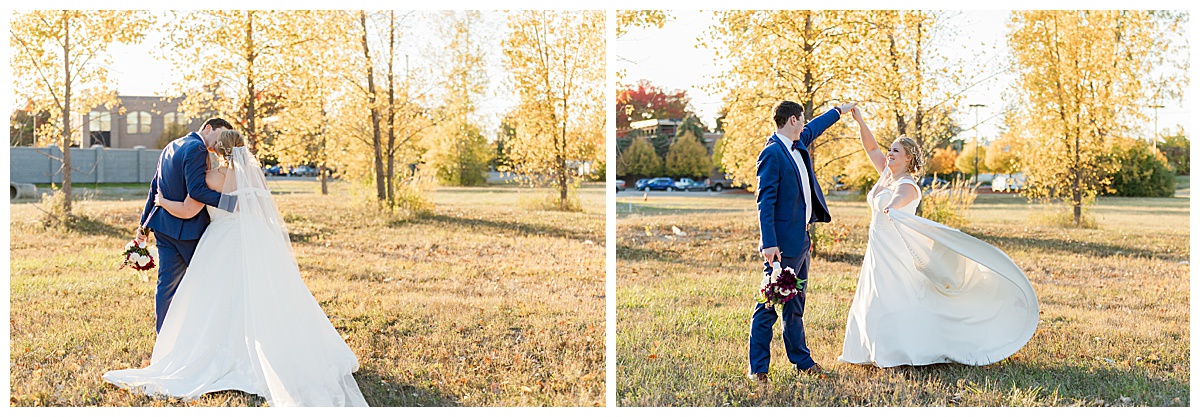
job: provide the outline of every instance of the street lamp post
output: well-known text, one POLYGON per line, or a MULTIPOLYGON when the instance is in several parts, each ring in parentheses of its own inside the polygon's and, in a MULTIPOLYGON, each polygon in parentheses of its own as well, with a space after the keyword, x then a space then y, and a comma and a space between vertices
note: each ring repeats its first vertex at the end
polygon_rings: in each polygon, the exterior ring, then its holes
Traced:
POLYGON ((979 184, 978 174, 979 176, 978 165, 978 154, 979 140, 978 128, 979 122, 978 109, 982 107, 987 107, 983 104, 970 104, 969 107, 975 110, 976 122, 973 128, 975 132, 975 141, 974 164, 974 178, 976 186, 979 184))
POLYGON ((1156 104, 1149 106, 1154 109, 1154 131, 1152 137, 1152 146, 1154 151, 1157 152, 1157 143, 1159 140, 1158 122, 1158 109, 1163 108, 1164 106, 1156 104))

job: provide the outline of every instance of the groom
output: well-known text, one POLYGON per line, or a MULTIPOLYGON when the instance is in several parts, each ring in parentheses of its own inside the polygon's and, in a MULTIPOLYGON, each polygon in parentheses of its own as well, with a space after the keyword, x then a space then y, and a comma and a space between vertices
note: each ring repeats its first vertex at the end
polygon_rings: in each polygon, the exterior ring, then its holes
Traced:
MULTIPOLYGON (((807 230, 808 223, 829 222, 831 218, 818 183, 815 177, 809 148, 816 137, 839 120, 841 115, 854 107, 855 103, 846 103, 815 118, 807 124, 803 124, 803 109, 799 104, 784 100, 775 109, 774 119, 778 130, 768 140, 757 161, 758 196, 757 201, 762 244, 760 250, 765 262, 765 273, 771 273, 773 261, 779 261, 782 267, 791 267, 796 273, 798 279, 807 279, 810 265, 810 240, 807 230)), ((788 359, 801 372, 823 373, 823 368, 813 360, 805 340, 803 317, 806 294, 802 294, 783 304, 783 338, 788 359)), ((773 326, 779 317, 774 307, 759 303, 754 308, 749 338, 749 379, 767 383, 773 326)))
MULTIPOLYGON (((195 216, 189 219, 180 219, 163 210, 158 210, 154 203, 155 196, 160 189, 165 199, 182 202, 187 196, 210 206, 218 206, 222 194, 210 189, 206 183, 208 152, 216 142, 222 131, 232 129, 231 123, 219 118, 213 118, 205 121, 200 130, 170 142, 162 151, 158 165, 139 224, 154 231, 159 258, 158 277, 155 301, 156 311, 156 333, 160 330, 171 301, 191 259, 197 245, 209 222, 209 216, 206 210, 202 210, 195 216)), ((135 237, 142 242, 146 239, 140 226, 135 237)))

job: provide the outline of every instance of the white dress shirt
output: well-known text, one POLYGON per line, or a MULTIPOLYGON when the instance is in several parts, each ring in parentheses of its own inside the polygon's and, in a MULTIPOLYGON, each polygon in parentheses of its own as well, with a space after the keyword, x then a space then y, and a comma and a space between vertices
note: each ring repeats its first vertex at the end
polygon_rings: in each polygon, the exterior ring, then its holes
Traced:
POLYGON ((782 143, 786 146, 795 162, 798 169, 800 181, 800 191, 803 196, 805 204, 805 225, 811 220, 812 210, 812 194, 809 189, 810 183, 806 162, 800 152, 792 149, 793 140, 780 133, 776 132, 782 143))

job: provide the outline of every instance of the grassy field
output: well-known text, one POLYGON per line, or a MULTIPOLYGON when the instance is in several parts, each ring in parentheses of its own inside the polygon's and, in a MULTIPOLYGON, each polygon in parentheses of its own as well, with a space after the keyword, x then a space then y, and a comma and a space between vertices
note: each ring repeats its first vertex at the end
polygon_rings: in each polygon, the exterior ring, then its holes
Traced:
MULTIPOLYGON (((334 184, 330 196, 320 196, 317 183, 310 181, 273 181, 271 185, 287 222, 304 281, 362 365, 355 378, 371 406, 596 406, 605 403, 604 188, 590 185, 581 190, 584 213, 545 212, 522 208, 522 202, 541 195, 542 191, 507 187, 438 189, 430 195, 437 207, 430 217, 390 221, 370 216, 346 184, 334 184)), ((234 392, 213 393, 191 402, 136 396, 103 382, 99 376, 109 370, 147 365, 154 344, 154 275, 115 269, 119 253, 133 231, 145 194, 145 187, 101 186, 76 207, 86 217, 78 231, 65 233, 43 230, 37 204, 23 203, 11 205, 10 406, 87 406, 264 405, 260 397, 234 392)))
POLYGON ((786 359, 777 324, 772 349, 771 383, 760 388, 746 378, 748 328, 761 271, 754 197, 748 194, 619 197, 617 232, 617 394, 619 406, 1121 406, 1190 406, 1189 237, 1189 198, 1101 198, 1091 212, 1098 218, 1098 230, 1070 230, 1030 224, 1028 217, 1041 208, 1013 195, 980 195, 963 230, 1006 251, 1031 279, 1041 305, 1040 324, 1032 340, 1014 356, 990 366, 974 367, 947 364, 886 369, 838 363, 847 315, 860 271, 869 213, 865 203, 836 197, 829 203, 835 222, 829 227, 847 230, 847 237, 824 248, 814 260, 805 317, 808 342, 816 361, 832 372, 823 377, 796 374, 786 359), (685 237, 673 234, 672 225, 687 233, 685 237))

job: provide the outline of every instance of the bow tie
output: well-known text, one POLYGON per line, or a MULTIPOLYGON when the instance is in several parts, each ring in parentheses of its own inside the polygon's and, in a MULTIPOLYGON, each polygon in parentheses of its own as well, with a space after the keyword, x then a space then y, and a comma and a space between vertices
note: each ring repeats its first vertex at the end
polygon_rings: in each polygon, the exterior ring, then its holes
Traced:
POLYGON ((798 140, 792 142, 791 147, 790 147, 792 151, 798 151, 802 148, 800 148, 800 144, 798 140))

